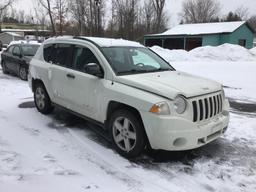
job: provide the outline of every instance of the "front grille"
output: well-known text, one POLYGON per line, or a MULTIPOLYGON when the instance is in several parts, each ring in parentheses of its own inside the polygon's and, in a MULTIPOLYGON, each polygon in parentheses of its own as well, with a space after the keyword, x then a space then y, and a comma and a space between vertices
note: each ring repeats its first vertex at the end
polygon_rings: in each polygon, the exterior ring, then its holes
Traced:
POLYGON ((222 108, 223 104, 222 95, 220 94, 215 94, 217 95, 210 96, 203 98, 197 99, 192 101, 193 113, 193 122, 196 122, 208 119, 213 117, 222 112, 222 108))

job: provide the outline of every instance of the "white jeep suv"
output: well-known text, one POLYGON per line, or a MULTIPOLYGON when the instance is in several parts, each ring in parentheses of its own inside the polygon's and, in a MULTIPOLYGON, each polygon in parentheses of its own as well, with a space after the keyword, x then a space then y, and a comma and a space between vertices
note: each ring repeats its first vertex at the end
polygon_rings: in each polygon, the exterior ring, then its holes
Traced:
POLYGON ((97 123, 109 131, 111 138, 116 149, 120 154, 128 158, 138 156, 147 145, 153 149, 176 151, 193 149, 204 145, 220 137, 227 129, 229 121, 228 102, 225 97, 222 85, 213 81, 197 77, 181 72, 176 71, 172 66, 154 52, 138 43, 124 40, 88 37, 59 37, 46 40, 30 63, 29 83, 34 93, 35 104, 39 112, 46 114, 52 112, 54 106, 60 106, 75 114, 97 123))

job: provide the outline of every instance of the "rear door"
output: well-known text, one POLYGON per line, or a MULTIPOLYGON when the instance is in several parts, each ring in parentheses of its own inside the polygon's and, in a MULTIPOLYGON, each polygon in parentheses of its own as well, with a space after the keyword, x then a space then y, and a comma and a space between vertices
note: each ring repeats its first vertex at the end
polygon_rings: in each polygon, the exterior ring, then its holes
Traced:
POLYGON ((47 58, 49 63, 53 63, 49 69, 48 74, 54 102, 64 107, 69 108, 69 102, 70 104, 69 96, 71 93, 67 91, 66 84, 67 86, 68 80, 73 77, 69 77, 67 67, 68 69, 71 65, 72 61, 72 57, 73 47, 71 44, 54 44, 50 51, 51 52, 49 58, 47 58))
POLYGON ((12 63, 12 59, 13 55, 12 56, 13 52, 12 54, 14 47, 15 46, 10 46, 7 50, 7 51, 2 54, 2 59, 3 59, 8 70, 12 70, 12 65, 11 67, 12 63))
POLYGON ((17 74, 19 73, 20 63, 21 65, 22 59, 21 49, 19 45, 16 45, 13 50, 12 55, 10 59, 11 59, 11 66, 13 71, 17 74))

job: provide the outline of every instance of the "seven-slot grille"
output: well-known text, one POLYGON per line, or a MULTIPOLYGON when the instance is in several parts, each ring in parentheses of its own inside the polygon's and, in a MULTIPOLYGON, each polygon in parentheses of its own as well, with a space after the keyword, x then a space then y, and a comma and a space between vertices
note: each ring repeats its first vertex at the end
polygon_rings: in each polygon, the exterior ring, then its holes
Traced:
POLYGON ((196 122, 211 118, 222 112, 223 102, 221 93, 216 95, 214 95, 199 99, 192 101, 193 113, 193 122, 196 122))

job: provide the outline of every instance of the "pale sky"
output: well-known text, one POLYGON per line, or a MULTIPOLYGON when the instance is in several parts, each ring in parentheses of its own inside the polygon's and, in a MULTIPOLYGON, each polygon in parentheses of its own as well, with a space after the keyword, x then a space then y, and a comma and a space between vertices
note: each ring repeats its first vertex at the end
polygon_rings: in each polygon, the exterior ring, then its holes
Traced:
MULTIPOLYGON (((256 14, 256 0, 220 0, 220 2, 222 5, 222 13, 223 15, 228 13, 229 11, 233 11, 242 6, 247 7, 248 7, 250 15, 256 14)), ((177 25, 180 20, 178 14, 181 10, 181 5, 183 1, 184 0, 166 0, 167 2, 167 4, 166 9, 170 17, 169 26, 177 25)), ((34 4, 36 0, 16 0, 16 2, 13 6, 17 9, 22 9, 26 11, 28 13, 30 13, 30 10, 33 10, 33 4, 34 4)))

